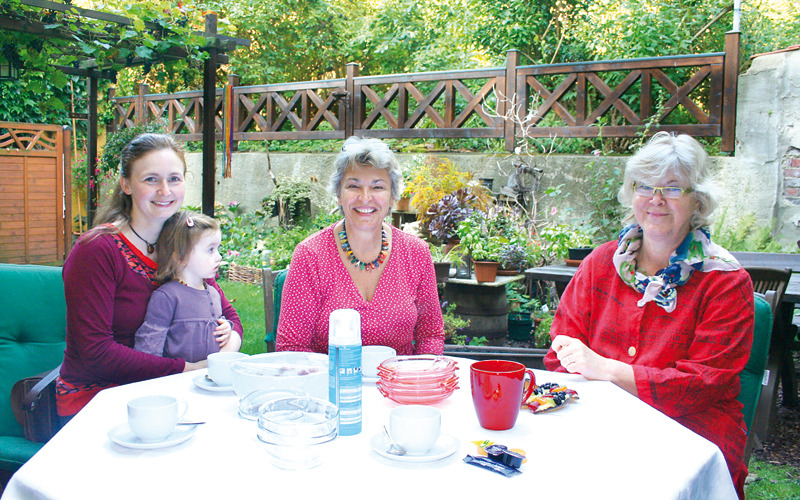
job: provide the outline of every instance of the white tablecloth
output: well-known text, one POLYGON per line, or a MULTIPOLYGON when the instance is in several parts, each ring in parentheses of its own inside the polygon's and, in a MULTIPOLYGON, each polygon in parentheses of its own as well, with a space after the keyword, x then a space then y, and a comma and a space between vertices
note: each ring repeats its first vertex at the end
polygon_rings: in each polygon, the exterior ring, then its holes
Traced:
POLYGON ((480 427, 472 405, 469 382, 469 360, 459 359, 460 388, 449 398, 435 405, 442 411, 443 432, 457 437, 461 449, 449 458, 429 463, 397 463, 372 451, 368 442, 388 420, 388 412, 397 404, 381 396, 374 384, 365 383, 363 429, 361 435, 337 438, 331 447, 334 455, 317 468, 304 471, 285 471, 272 466, 264 446, 256 437, 257 423, 237 416, 238 400, 233 393, 212 393, 196 388, 191 380, 201 372, 186 373, 104 390, 38 453, 12 477, 1 499, 86 499, 239 498, 332 498, 449 498, 499 499, 503 498, 728 499, 737 498, 723 456, 716 446, 608 382, 589 382, 579 376, 536 371, 538 381, 562 382, 579 392, 580 400, 558 411, 536 415, 522 410, 513 430, 491 432, 480 427), (173 395, 188 402, 186 418, 206 420, 191 439, 173 447, 155 450, 131 450, 112 443, 106 435, 111 428, 126 421, 126 401, 138 396, 157 393, 173 395), (486 439, 526 451, 529 458, 520 475, 509 478, 463 463, 465 454, 475 454, 474 440, 486 439))

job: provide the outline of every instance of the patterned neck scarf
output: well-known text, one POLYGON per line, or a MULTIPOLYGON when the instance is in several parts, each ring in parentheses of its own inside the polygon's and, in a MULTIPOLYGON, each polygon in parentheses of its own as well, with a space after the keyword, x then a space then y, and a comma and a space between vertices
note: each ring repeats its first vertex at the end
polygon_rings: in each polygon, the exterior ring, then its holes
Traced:
POLYGON ((706 272, 715 271, 734 271, 741 267, 734 257, 725 249, 711 241, 708 229, 704 227, 690 232, 683 241, 670 256, 668 266, 657 272, 655 276, 648 276, 638 271, 636 258, 643 242, 643 232, 639 224, 632 224, 621 231, 616 252, 613 257, 613 263, 621 279, 630 286, 644 295, 636 304, 642 308, 648 301, 654 301, 668 312, 672 312, 676 308, 677 298, 677 287, 686 283, 695 270, 706 272))

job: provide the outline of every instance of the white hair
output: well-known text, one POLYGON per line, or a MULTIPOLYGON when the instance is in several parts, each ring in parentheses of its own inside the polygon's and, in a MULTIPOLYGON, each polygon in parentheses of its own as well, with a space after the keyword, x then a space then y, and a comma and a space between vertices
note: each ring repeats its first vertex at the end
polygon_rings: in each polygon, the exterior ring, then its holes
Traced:
POLYGON ((692 189, 691 193, 697 202, 695 210, 690 219, 691 230, 710 225, 710 217, 717 205, 714 183, 708 164, 708 156, 702 145, 694 138, 685 134, 676 135, 666 132, 658 132, 634 155, 628 160, 618 198, 621 204, 630 210, 625 221, 633 220, 632 204, 634 197, 634 182, 652 184, 668 176, 673 176, 680 182, 692 189))

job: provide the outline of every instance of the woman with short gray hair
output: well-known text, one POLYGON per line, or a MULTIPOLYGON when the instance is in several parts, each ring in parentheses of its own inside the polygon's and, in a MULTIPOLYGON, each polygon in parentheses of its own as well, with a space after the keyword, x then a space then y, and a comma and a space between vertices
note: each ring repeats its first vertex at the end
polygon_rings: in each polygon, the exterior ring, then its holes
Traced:
POLYGON ((739 375, 749 359, 754 323, 754 295, 750 276, 726 250, 713 242, 706 226, 716 205, 707 155, 700 144, 690 136, 659 132, 628 161, 619 200, 632 211, 628 219, 634 222, 623 229, 618 239, 598 247, 584 260, 562 296, 550 332, 553 342, 544 360, 547 369, 580 374, 588 379, 611 381, 688 428, 714 442, 723 452, 739 495, 743 499, 747 468, 742 459, 747 435, 740 403, 736 399, 740 391, 739 375))
POLYGON ((295 248, 284 286, 276 342, 277 350, 328 352, 329 317, 332 311, 345 308, 357 310, 361 317, 361 333, 363 345, 384 345, 394 348, 398 355, 425 354, 442 354, 444 341, 443 323, 432 258, 425 242, 394 227, 384 221, 403 189, 398 160, 386 144, 379 140, 352 137, 346 140, 335 162, 335 169, 330 182, 330 191, 336 198, 344 219, 306 239, 295 248))
POLYGON ((349 137, 344 144, 334 163, 334 172, 331 177, 328 190, 332 196, 338 197, 341 190, 342 179, 346 171, 359 165, 367 165, 373 168, 387 171, 390 179, 392 199, 399 200, 404 187, 399 163, 396 156, 383 141, 373 138, 367 138, 349 137))

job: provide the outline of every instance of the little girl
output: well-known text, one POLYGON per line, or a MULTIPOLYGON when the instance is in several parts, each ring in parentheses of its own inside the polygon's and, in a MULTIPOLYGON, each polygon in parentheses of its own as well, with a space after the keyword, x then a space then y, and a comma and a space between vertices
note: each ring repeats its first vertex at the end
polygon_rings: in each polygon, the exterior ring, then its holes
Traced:
POLYGON ((144 322, 135 334, 135 349, 164 357, 179 358, 192 362, 204 360, 211 353, 221 351, 239 351, 243 339, 232 329, 234 325, 222 315, 221 300, 222 291, 207 284, 206 280, 214 279, 222 258, 218 250, 221 243, 221 232, 218 224, 214 219, 204 215, 181 210, 170 217, 164 224, 158 240, 157 271, 156 278, 163 283, 151 296, 144 322))

